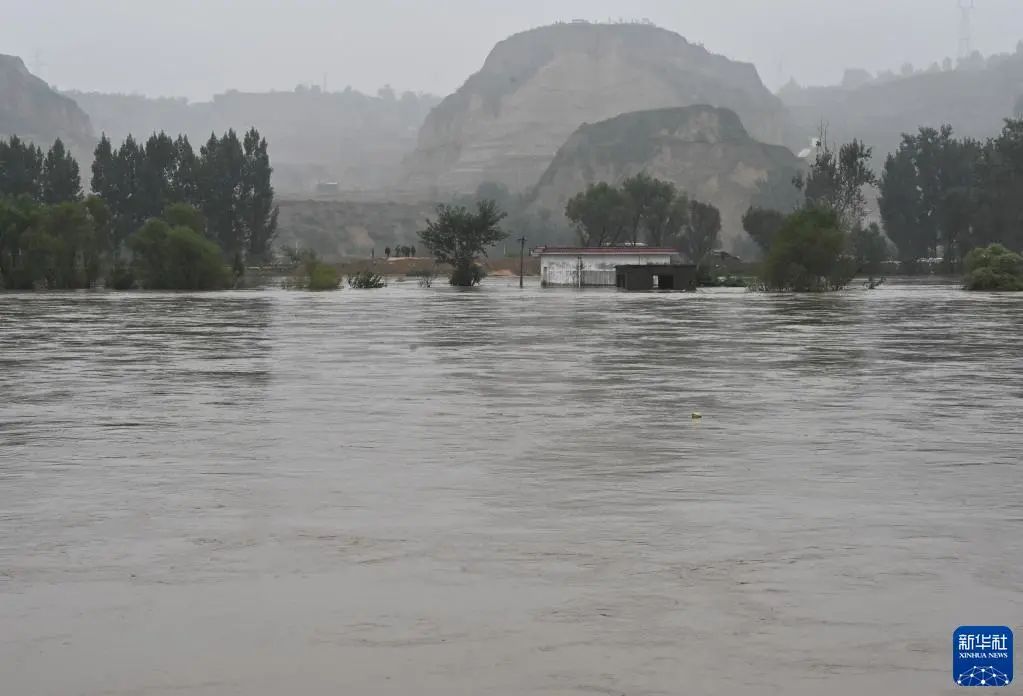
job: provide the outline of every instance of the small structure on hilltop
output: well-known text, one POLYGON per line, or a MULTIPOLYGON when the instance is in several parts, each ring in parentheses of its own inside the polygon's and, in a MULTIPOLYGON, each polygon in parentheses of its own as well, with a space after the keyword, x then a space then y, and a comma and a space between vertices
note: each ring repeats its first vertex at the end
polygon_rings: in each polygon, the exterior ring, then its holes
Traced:
POLYGON ((616 267, 616 285, 619 289, 629 291, 658 291, 695 292, 697 288, 697 266, 689 264, 672 264, 670 265, 624 265, 616 267))
POLYGON ((578 247, 539 247, 531 251, 531 255, 540 257, 541 287, 617 287, 617 267, 622 266, 671 266, 678 252, 671 248, 636 246, 578 247))

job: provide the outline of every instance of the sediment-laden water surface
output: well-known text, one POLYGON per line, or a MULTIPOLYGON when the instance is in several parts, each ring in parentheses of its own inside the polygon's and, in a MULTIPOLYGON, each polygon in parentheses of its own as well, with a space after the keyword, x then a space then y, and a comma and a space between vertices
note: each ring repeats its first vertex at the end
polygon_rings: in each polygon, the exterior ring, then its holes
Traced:
POLYGON ((948 284, 905 283, 820 297, 769 296, 727 291, 672 296, 540 291, 495 281, 472 293, 402 284, 383 289, 314 295, 273 290, 215 294, 2 294, 0 306, 0 691, 19 696, 366 694, 952 694, 950 634, 958 624, 1023 624, 1023 297, 961 293, 948 284))

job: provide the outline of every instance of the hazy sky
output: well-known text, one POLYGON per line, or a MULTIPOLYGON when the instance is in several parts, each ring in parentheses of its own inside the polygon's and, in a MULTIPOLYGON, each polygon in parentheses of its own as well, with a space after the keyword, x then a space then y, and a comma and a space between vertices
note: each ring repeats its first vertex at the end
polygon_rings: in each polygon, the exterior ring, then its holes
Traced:
MULTIPOLYGON (((835 83, 848 65, 871 69, 897 68, 907 60, 921 67, 957 52, 959 24, 958 0, 493 0, 0 0, 0 52, 21 55, 33 70, 61 88, 182 96, 200 100, 231 87, 245 90, 290 89, 299 83, 320 83, 326 74, 330 90, 350 86, 371 93, 386 82, 397 88, 448 94, 478 68, 495 42, 515 32, 558 20, 645 17, 729 57, 754 62, 766 84, 774 89, 791 76, 805 84, 835 83)), ((985 53, 1011 51, 1023 36, 1023 0, 976 0, 973 25, 974 47, 985 53)))

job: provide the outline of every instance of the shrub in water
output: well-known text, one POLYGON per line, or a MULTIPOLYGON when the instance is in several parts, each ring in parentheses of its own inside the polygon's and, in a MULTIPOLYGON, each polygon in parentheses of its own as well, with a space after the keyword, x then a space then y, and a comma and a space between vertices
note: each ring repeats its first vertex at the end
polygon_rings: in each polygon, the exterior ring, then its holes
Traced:
POLYGON ((843 289, 856 273, 855 261, 843 254, 846 240, 837 215, 833 211, 817 209, 806 209, 791 214, 776 235, 762 270, 763 285, 772 290, 788 290, 798 292, 816 292, 843 289))
POLYGON ((975 249, 968 254, 965 261, 967 273, 964 283, 965 289, 973 291, 1023 291, 1023 257, 1010 251, 1000 244, 993 244, 989 246, 975 249))
POLYGON ((374 289, 384 287, 386 284, 382 276, 373 272, 368 270, 364 270, 356 273, 348 278, 348 286, 355 289, 374 289))
POLYGON ((339 288, 341 281, 336 269, 332 266, 318 262, 314 262, 309 269, 309 277, 307 289, 313 291, 320 291, 335 290, 339 288))
POLYGON ((458 287, 472 287, 480 284, 486 273, 480 266, 474 264, 467 267, 458 267, 454 268, 449 279, 450 285, 458 287))
POLYGON ((211 290, 229 287, 232 281, 230 273, 223 263, 219 247, 190 228, 180 226, 171 228, 165 221, 153 219, 148 222, 127 241, 134 256, 136 276, 141 286, 147 289, 176 290, 211 290))

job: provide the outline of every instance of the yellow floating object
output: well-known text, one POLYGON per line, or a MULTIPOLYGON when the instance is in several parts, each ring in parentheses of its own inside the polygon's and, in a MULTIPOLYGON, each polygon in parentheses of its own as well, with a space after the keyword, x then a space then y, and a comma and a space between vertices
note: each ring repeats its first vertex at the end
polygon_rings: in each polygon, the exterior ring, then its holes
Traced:
POLYGON ((695 420, 702 419, 702 414, 699 412, 693 412, 691 417, 695 420))

